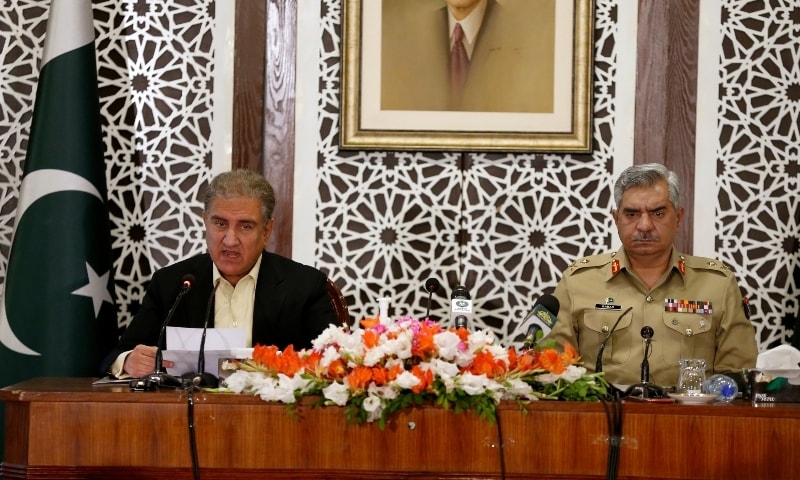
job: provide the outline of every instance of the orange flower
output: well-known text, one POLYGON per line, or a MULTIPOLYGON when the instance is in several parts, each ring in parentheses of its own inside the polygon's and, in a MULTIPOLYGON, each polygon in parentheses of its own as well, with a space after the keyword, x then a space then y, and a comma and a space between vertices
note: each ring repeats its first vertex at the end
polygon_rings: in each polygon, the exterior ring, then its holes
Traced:
POLYGON ((411 373, 417 377, 421 382, 412 388, 413 393, 421 393, 428 389, 428 388, 433 382, 433 373, 429 370, 423 371, 419 365, 414 365, 411 370, 411 373))
POLYGON ((566 364, 570 365, 574 364, 578 362, 580 357, 579 357, 578 353, 575 349, 570 343, 566 342, 564 345, 564 351, 562 355, 562 359, 566 364))
POLYGON ((360 321, 360 323, 364 329, 369 329, 379 324, 379 318, 375 317, 377 318, 365 318, 360 321))
POLYGON ((339 358, 331 362, 328 368, 328 375, 334 380, 343 378, 347 372, 347 367, 346 363, 343 359, 339 358))
POLYGON ((423 359, 432 356, 436 351, 436 347, 434 341, 434 335, 440 332, 440 325, 432 323, 421 323, 419 333, 415 336, 416 344, 412 346, 412 355, 423 359))
POLYGON ((366 348, 366 349, 370 349, 378 345, 380 341, 380 334, 373 330, 366 330, 363 334, 362 338, 362 342, 366 348))
POLYGON ((402 365, 396 364, 394 364, 388 371, 387 375, 389 381, 393 381, 393 380, 397 379, 397 377, 405 371, 402 365))
POLYGON ((372 378, 372 369, 369 367, 361 366, 357 366, 346 376, 346 380, 351 390, 355 392, 359 392, 365 390, 372 378))
POLYGON ((507 371, 507 366, 505 362, 494 357, 489 351, 484 350, 475 354, 472 364, 464 369, 462 369, 476 375, 485 375, 490 378, 494 378, 500 376, 507 371))
POLYGON ((555 374, 559 374, 564 372, 566 368, 560 356, 556 350, 552 349, 547 349, 540 352, 538 356, 538 364, 547 371, 555 374))
POLYGON ((383 367, 373 367, 371 372, 372 380, 376 385, 381 386, 386 385, 389 381, 389 370, 383 367))

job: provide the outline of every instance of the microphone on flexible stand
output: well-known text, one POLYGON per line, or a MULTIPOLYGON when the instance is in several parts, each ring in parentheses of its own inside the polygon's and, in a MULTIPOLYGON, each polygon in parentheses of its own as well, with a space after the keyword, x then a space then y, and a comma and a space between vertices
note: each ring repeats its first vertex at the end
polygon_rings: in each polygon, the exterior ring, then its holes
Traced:
POLYGON ((204 320, 204 324, 199 347, 198 355, 197 372, 193 372, 182 375, 183 383, 191 386, 200 388, 204 387, 211 388, 217 388, 219 384, 218 378, 214 375, 205 371, 205 357, 204 355, 205 343, 209 321, 214 304, 215 294, 217 288, 220 282, 219 278, 214 284, 213 288, 208 300, 207 307, 204 320))
POLYGON ((435 278, 429 278, 425 283, 425 288, 428 293, 427 308, 425 318, 428 319, 430 312, 432 298, 432 294, 438 291, 440 287, 440 282, 435 278))
POLYGON ((161 386, 178 387, 182 386, 181 380, 169 374, 162 368, 163 353, 160 345, 165 342, 166 329, 176 309, 182 298, 193 286, 195 282, 195 277, 191 274, 185 274, 182 278, 181 288, 165 318, 162 324, 156 348, 154 371, 146 376, 141 378, 130 381, 130 388, 134 390, 158 390, 161 386))
POLYGON ((654 332, 651 326, 644 326, 641 330, 640 334, 645 341, 645 345, 644 354, 641 366, 641 374, 640 383, 631 386, 625 391, 625 396, 634 396, 642 398, 665 398, 667 395, 663 388, 649 382, 649 356, 651 352, 651 342, 654 332))
POLYGON ((522 351, 534 348, 543 337, 550 333, 557 320, 557 316, 560 309, 560 303, 555 296, 548 294, 544 294, 539 297, 531 311, 524 318, 521 323, 524 324, 527 320, 532 318, 531 324, 528 328, 523 344, 522 351))
POLYGON ((598 351, 595 368, 595 372, 598 373, 603 371, 603 355, 606 345, 615 331, 623 317, 632 310, 632 306, 626 309, 618 318, 600 345, 598 351))

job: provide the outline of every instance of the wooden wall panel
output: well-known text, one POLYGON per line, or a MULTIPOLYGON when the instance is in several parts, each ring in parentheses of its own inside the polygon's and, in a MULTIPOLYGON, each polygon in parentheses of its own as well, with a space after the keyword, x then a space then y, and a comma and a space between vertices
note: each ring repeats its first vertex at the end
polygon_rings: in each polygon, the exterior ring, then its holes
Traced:
POLYGON ((694 170, 696 133, 696 98, 699 19, 699 0, 640 0, 637 46, 637 73, 635 105, 634 164, 660 162, 678 173, 683 187, 682 202, 687 213, 675 244, 682 251, 692 254, 693 238, 694 170))
POLYGON ((248 168, 263 173, 273 186, 277 198, 275 227, 267 249, 291 258, 293 218, 295 70, 296 36, 296 0, 238 0, 236 6, 236 36, 234 86, 233 167, 248 168))

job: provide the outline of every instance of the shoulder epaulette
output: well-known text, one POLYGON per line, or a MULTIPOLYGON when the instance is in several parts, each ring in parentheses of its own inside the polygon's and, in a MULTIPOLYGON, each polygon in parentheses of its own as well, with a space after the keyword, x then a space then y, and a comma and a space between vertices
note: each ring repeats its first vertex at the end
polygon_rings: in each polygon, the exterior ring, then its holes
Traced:
POLYGON ((573 274, 578 271, 586 268, 601 267, 607 265, 612 262, 617 252, 613 252, 583 257, 578 259, 568 266, 565 273, 569 275, 573 274))
POLYGON ((685 255, 683 258, 687 267, 692 269, 717 271, 726 274, 732 274, 731 270, 721 261, 709 258, 685 255))

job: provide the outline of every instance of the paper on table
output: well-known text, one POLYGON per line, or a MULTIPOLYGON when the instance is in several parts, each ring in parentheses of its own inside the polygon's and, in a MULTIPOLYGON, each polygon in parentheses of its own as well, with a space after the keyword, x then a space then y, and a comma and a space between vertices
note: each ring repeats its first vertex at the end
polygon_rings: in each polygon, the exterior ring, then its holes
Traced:
MULTIPOLYGON (((175 375, 181 375, 187 373, 196 372, 200 345, 203 329, 197 328, 167 327, 167 350, 163 351, 163 358, 175 363, 174 367, 167 369, 168 373, 175 375)), ((209 328, 207 331, 204 350, 205 366, 204 370, 209 373, 218 376, 218 362, 219 358, 231 357, 233 349, 239 349, 245 347, 245 330, 238 328, 209 328)))

